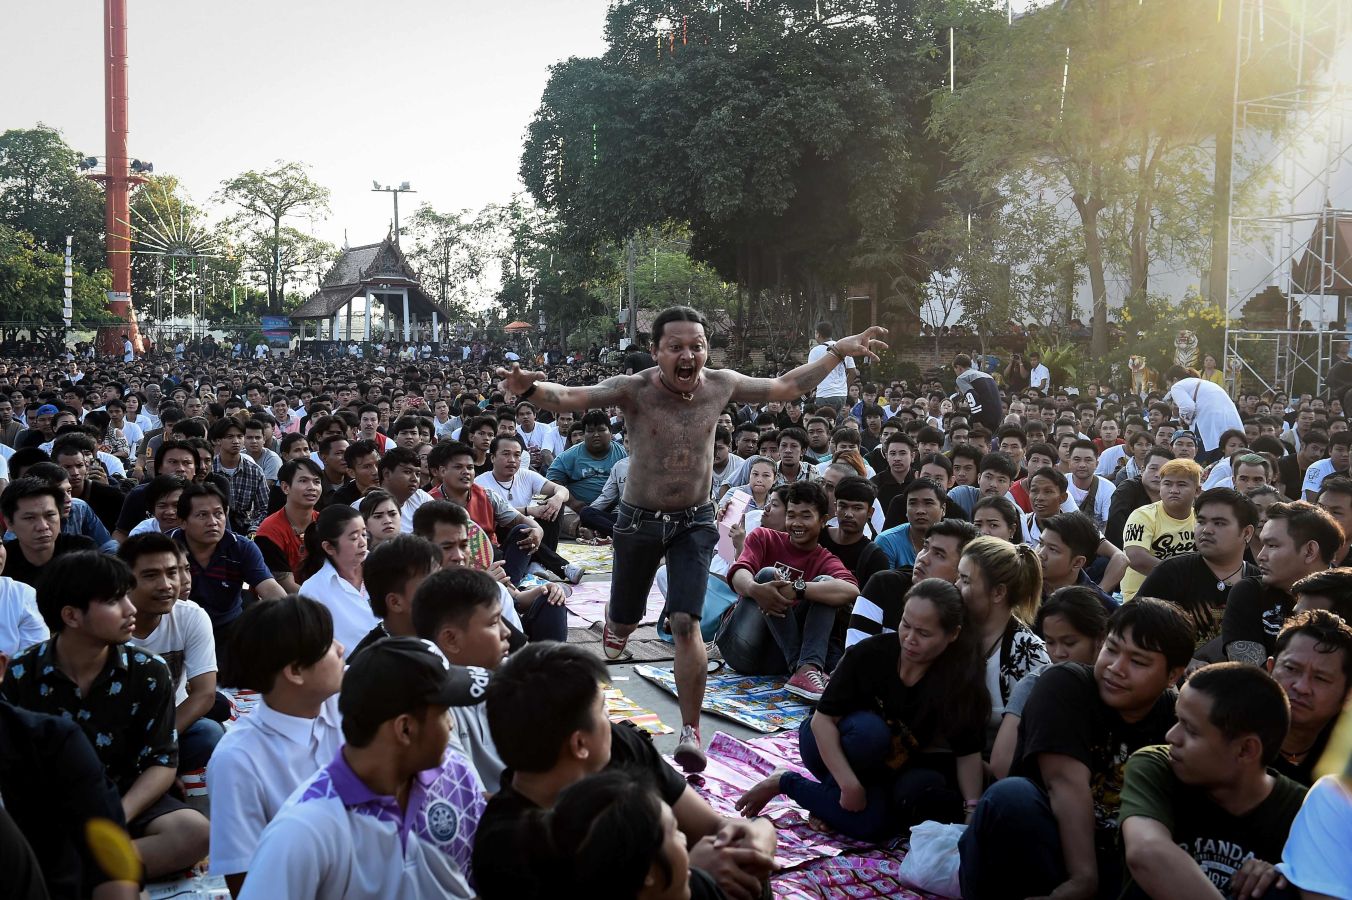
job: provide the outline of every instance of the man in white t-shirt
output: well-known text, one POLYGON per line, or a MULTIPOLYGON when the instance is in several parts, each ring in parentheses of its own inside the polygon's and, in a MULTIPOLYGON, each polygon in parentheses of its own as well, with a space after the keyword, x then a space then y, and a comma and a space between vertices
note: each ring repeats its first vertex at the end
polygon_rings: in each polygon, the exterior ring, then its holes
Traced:
MULTIPOLYGON (((11 658, 31 645, 49 639, 50 632, 37 607, 35 589, 31 586, 8 577, 0 576, 0 654, 11 658)), ((3 571, 6 554, 3 542, 0 542, 0 571, 3 571)))
POLYGON ((1050 373, 1048 368, 1041 363, 1039 352, 1030 352, 1029 357, 1030 372, 1029 377, 1029 386, 1038 390, 1045 394, 1049 392, 1050 382, 1050 373))
POLYGON ((118 555, 130 567, 135 581, 128 596, 136 610, 134 630, 129 644, 159 656, 168 667, 175 691, 175 722, 179 743, 179 772, 203 770, 224 733, 223 725, 208 716, 216 702, 217 664, 212 624, 206 612, 194 602, 178 599, 183 592, 183 579, 191 580, 184 550, 166 535, 154 531, 128 538, 118 550, 118 555))
POLYGON ((1077 439, 1070 447, 1070 476, 1067 487, 1069 497, 1080 511, 1093 520, 1096 527, 1102 532, 1110 515, 1111 501, 1115 488, 1114 482, 1096 474, 1098 459, 1097 447, 1091 440, 1077 439))
POLYGON ((550 424, 538 421, 536 408, 528 401, 520 401, 515 408, 517 431, 530 458, 530 468, 538 472, 546 471, 555 458, 563 451, 562 442, 556 428, 550 424))
MULTIPOLYGON (((852 357, 846 356, 843 362, 839 362, 816 387, 816 406, 831 406, 838 414, 845 404, 849 386, 857 377, 857 370, 852 357)), ((834 343, 832 339, 833 329, 831 323, 824 321, 817 324, 816 331, 817 344, 809 351, 808 364, 815 363, 827 354, 834 343)))
POLYGON ((533 518, 543 530, 543 537, 531 558, 544 569, 554 572, 572 583, 578 583, 586 569, 570 563, 557 553, 562 509, 570 497, 568 489, 550 480, 523 464, 525 449, 519 433, 495 436, 490 446, 489 459, 493 466, 492 470, 476 477, 473 482, 489 493, 497 495, 524 517, 533 518), (537 495, 544 499, 536 501, 537 495))

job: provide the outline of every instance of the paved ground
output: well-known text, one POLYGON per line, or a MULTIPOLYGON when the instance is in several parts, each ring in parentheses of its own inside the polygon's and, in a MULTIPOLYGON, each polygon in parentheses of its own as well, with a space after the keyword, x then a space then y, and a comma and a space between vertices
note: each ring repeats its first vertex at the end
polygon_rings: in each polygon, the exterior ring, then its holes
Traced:
MULTIPOLYGON (((673 733, 668 735, 654 735, 655 744, 662 753, 669 754, 673 751, 679 738, 681 719, 678 705, 674 696, 634 672, 634 664, 608 664, 607 668, 613 677, 612 685, 639 705, 656 713, 664 724, 673 729, 673 733)), ((701 724, 702 737, 706 747, 716 731, 723 731, 742 740, 758 737, 760 733, 724 717, 704 713, 701 724)), ((584 582, 609 582, 610 574, 588 575, 583 578, 584 582)), ((649 664, 670 669, 673 662, 649 664)))
MULTIPOLYGON (((654 741, 659 751, 670 755, 679 739, 680 713, 675 697, 656 685, 635 673, 633 664, 612 664, 608 667, 612 678, 612 685, 638 704, 658 714, 662 722, 673 729, 673 733, 668 735, 654 735, 654 741)), ((761 734, 729 719, 705 712, 701 724, 702 737, 706 747, 716 731, 722 731, 745 741, 761 734)), ((672 662, 650 664, 663 667, 670 667, 672 662)))

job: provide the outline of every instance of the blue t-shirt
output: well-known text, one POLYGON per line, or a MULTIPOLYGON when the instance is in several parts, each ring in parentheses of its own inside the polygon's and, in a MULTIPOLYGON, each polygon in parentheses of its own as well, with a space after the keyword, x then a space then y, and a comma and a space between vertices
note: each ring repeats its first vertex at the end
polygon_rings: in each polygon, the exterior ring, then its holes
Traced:
MULTIPOLYGON (((226 529, 208 565, 203 568, 192 554, 188 553, 192 582, 190 599, 206 610, 215 628, 233 621, 243 612, 242 591, 244 582, 253 587, 274 576, 265 563, 260 550, 254 543, 226 529)), ((170 534, 181 546, 188 546, 182 530, 178 529, 170 534)))
POLYGON ((590 504, 601 492, 615 463, 627 457, 627 453, 621 445, 612 440, 607 456, 598 459, 588 452, 584 443, 580 443, 566 450, 551 463, 546 476, 551 481, 566 486, 573 497, 585 504, 590 504))
POLYGON ((875 544, 884 551, 890 563, 891 568, 897 568, 903 566, 913 566, 916 558, 916 553, 911 543, 910 534, 911 527, 908 522, 894 527, 883 532, 875 539, 875 544))

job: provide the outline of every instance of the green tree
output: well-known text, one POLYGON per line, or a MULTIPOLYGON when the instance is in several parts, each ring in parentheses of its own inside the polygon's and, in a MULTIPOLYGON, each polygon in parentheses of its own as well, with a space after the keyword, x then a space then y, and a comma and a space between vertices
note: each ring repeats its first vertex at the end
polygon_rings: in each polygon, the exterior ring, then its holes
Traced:
MULTIPOLYGON (((0 336, 11 341, 24 329, 35 339, 58 345, 66 333, 63 316, 64 298, 64 254, 47 251, 32 235, 0 223, 0 305, 4 321, 0 323, 0 336)), ((105 309, 106 292, 112 282, 104 269, 91 274, 75 267, 72 288, 72 322, 75 327, 89 327, 115 320, 105 309)))
POLYGON ((408 259, 435 297, 455 313, 463 314, 477 297, 476 289, 485 271, 491 251, 489 244, 494 223, 488 210, 475 217, 469 210, 442 213, 425 202, 416 209, 405 230, 412 248, 407 251, 408 259))
POLYGON ((40 124, 30 129, 12 129, 0 134, 0 222, 28 233, 47 251, 63 253, 67 235, 73 236, 73 255, 83 269, 93 270, 104 266, 104 202, 100 187, 77 173, 77 163, 82 155, 71 148, 56 129, 40 124))
MULTIPOLYGON (((565 244, 590 249, 605 244, 620 245, 638 231, 672 222, 689 223, 691 255, 745 288, 754 305, 765 288, 781 304, 768 316, 780 331, 807 325, 849 279, 870 272, 864 255, 911 242, 927 218, 937 213, 935 194, 944 159, 941 144, 923 131, 931 94, 947 76, 948 31, 992 14, 989 1, 929 0, 887 5, 865 0, 789 0, 745 5, 630 0, 613 4, 607 20, 607 51, 601 59, 571 59, 554 67, 528 135, 520 174, 536 202, 557 214, 565 244)), ((738 316, 745 325, 745 305, 738 303, 738 316)))
POLYGON ((293 309, 318 288, 320 279, 337 257, 338 251, 335 245, 284 224, 276 232, 262 232, 246 228, 237 237, 238 243, 233 247, 239 258, 241 277, 254 280, 266 289, 267 299, 266 314, 277 315, 293 309), (294 293, 285 293, 289 287, 294 293))
POLYGON ((251 268, 264 278, 268 293, 268 309, 275 315, 283 311, 283 296, 288 273, 300 264, 297 259, 309 261, 318 248, 306 243, 314 241, 295 229, 283 226, 283 219, 305 215, 314 216, 328 211, 329 190, 313 181, 303 164, 278 160, 273 168, 263 171, 246 171, 224 182, 219 195, 223 200, 236 204, 241 209, 231 222, 238 231, 238 240, 251 268), (290 268, 286 258, 289 252, 291 256, 290 268))
MULTIPOLYGON (((1234 23, 1216 23, 1215 8, 1202 3, 1140 3, 1135 0, 1074 0, 1045 6, 1011 24, 987 21, 977 37, 977 60, 952 96, 940 96, 930 127, 950 141, 961 165, 959 180, 991 202, 1002 202, 1011 183, 1017 186, 1011 198, 1065 197, 1073 208, 1093 301, 1093 358, 1104 359, 1107 351, 1108 272, 1114 269, 1124 277, 1127 297, 1146 294, 1151 264, 1164 258, 1199 266, 1209 251, 1215 135, 1224 133, 1230 121, 1234 71, 1223 63, 1234 43, 1234 23)), ((1280 78, 1276 68, 1260 77, 1280 78)))

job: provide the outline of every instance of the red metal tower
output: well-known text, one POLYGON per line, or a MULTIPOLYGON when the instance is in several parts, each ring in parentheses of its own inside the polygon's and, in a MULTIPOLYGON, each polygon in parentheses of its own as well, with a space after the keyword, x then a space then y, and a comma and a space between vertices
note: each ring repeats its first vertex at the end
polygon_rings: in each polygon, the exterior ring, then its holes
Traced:
POLYGON ((130 231, 129 191, 132 185, 142 183, 144 179, 131 175, 127 149, 128 137, 127 13, 125 0, 104 0, 105 92, 105 126, 106 132, 105 173, 97 178, 105 183, 106 203, 106 242, 107 264, 112 273, 112 286, 108 294, 107 309, 127 323, 100 328, 98 345, 101 352, 116 354, 122 351, 121 335, 125 331, 139 350, 141 343, 131 302, 130 231))

